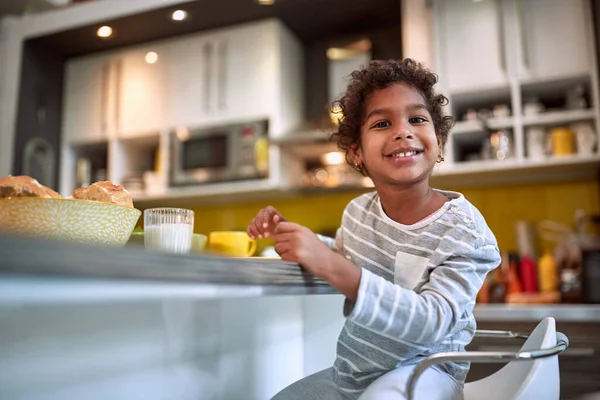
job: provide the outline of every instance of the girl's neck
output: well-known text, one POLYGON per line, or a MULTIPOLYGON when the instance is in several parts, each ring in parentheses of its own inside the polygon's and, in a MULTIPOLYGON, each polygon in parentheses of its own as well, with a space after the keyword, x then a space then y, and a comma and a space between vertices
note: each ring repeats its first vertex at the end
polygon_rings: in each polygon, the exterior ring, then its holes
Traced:
POLYGON ((406 225, 411 225, 418 222, 437 211, 448 199, 443 194, 431 189, 427 180, 415 185, 408 187, 387 187, 378 191, 383 209, 387 216, 397 222, 406 225))

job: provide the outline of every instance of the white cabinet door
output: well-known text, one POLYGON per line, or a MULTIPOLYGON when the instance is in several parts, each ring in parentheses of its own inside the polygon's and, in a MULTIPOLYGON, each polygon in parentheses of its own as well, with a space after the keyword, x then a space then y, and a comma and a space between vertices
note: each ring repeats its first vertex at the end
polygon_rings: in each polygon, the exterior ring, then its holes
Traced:
POLYGON ((517 11, 520 22, 521 38, 521 52, 520 75, 533 78, 542 78, 556 76, 581 74, 590 72, 592 68, 591 51, 589 39, 589 29, 588 20, 586 16, 590 11, 586 0, 517 0, 517 11))
POLYGON ((166 92, 167 106, 166 117, 167 125, 172 127, 182 125, 200 125, 213 106, 213 102, 210 82, 211 78, 209 69, 206 60, 211 49, 206 40, 201 36, 195 35, 191 37, 174 41, 168 45, 165 51, 166 92))
POLYGON ((122 53, 117 57, 115 66, 118 80, 117 101, 117 133, 122 137, 132 137, 154 132, 162 128, 164 123, 165 95, 164 59, 165 55, 164 47, 153 46, 147 48, 130 50, 122 53))
POLYGON ((65 77, 63 109, 63 140, 70 143, 81 142, 97 142, 107 139, 107 128, 110 116, 108 111, 110 87, 110 66, 109 59, 103 56, 88 57, 73 59, 67 63, 65 77))
POLYGON ((175 41, 167 45, 165 66, 166 74, 167 121, 169 126, 188 125, 207 125, 246 119, 263 118, 272 110, 276 98, 277 64, 278 51, 275 24, 257 23, 234 28, 221 29, 215 32, 196 35, 175 41))
POLYGON ((214 64, 215 103, 214 114, 221 118, 255 119, 265 117, 276 106, 277 92, 276 88, 280 72, 277 67, 280 55, 278 44, 276 27, 275 23, 260 23, 229 30, 225 33, 209 37, 210 43, 214 44, 214 64))
POLYGON ((502 16, 502 5, 500 0, 490 0, 476 2, 472 0, 438 0, 436 4, 436 15, 439 41, 438 46, 441 58, 441 76, 443 87, 452 90, 482 88, 501 85, 507 83, 506 62, 504 40, 504 26, 502 16))

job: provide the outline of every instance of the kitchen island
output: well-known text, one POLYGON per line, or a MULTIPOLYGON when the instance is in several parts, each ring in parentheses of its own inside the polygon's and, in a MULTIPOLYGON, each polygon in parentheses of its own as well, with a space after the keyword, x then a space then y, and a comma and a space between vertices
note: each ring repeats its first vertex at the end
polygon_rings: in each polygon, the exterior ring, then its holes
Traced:
MULTIPOLYGON (((168 298, 217 299, 266 296, 340 294, 324 281, 305 272, 298 264, 271 258, 225 258, 199 254, 175 255, 145 251, 141 246, 118 248, 107 248, 0 236, 0 303, 4 306, 11 304, 76 302, 102 302, 168 298)), ((563 322, 600 322, 600 305, 573 304, 527 305, 484 304, 476 306, 475 316, 478 321, 538 321, 549 315, 563 322)))
POLYGON ((212 299, 280 295, 330 294, 338 293, 325 282, 308 274, 297 264, 275 259, 258 258, 227 258, 196 254, 178 255, 145 251, 141 245, 122 248, 109 248, 0 236, 0 302, 5 305, 9 303, 45 303, 74 301, 78 303, 89 301, 97 302, 169 298, 212 299))
MULTIPOLYGON (((343 297, 325 282, 304 272, 299 265, 275 259, 236 259, 197 255, 174 255, 148 252, 138 246, 113 249, 0 236, 0 372, 0 398, 21 399, 104 399, 108 398, 181 399, 266 399, 291 382, 331 365, 335 356, 335 342, 344 322, 342 311, 343 297)), ((490 324, 506 329, 520 328, 515 321, 533 325, 546 316, 555 316, 560 330, 562 324, 583 323, 596 327, 600 321, 600 305, 559 305, 537 306, 483 305, 475 307, 475 315, 481 327, 490 324)), ((574 350, 596 353, 596 346, 574 346, 574 350)))

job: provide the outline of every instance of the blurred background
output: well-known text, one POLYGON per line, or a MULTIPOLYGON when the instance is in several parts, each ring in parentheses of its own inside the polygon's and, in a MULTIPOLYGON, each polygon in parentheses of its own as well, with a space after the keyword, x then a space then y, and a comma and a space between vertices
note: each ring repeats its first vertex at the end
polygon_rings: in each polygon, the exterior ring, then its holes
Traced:
MULTIPOLYGON (((446 160, 433 171, 432 187, 462 192, 482 213, 500 243, 503 265, 489 277, 478 298, 481 305, 525 304, 533 309, 540 304, 600 304, 600 202, 598 141, 600 129, 599 68, 600 0, 237 0, 203 1, 153 0, 0 0, 0 175, 30 175, 68 197, 76 188, 106 179, 120 184, 130 191, 139 210, 162 205, 193 208, 197 234, 220 230, 242 230, 261 207, 272 204, 286 217, 324 235, 334 235, 347 201, 372 188, 372 183, 348 166, 328 135, 336 129, 336 111, 328 106, 344 90, 347 74, 374 59, 399 59, 410 57, 423 62, 440 76, 437 89, 451 100, 445 111, 458 120, 444 151, 446 160)), ((564 399, 600 391, 600 311, 592 306, 585 312, 558 322, 576 348, 561 366, 564 399)), ((323 327, 326 320, 332 324, 301 347, 325 349, 318 358, 306 354, 299 376, 328 366, 340 323, 339 298, 304 301, 302 311, 316 318, 302 329, 323 327)), ((263 379, 269 384, 241 397, 245 390, 220 381, 200 398, 266 398, 290 378, 263 379)), ((540 313, 529 319, 508 308, 494 308, 508 314, 481 314, 480 328, 530 330, 540 313)), ((133 310, 141 325, 123 321, 116 310, 93 310, 115 326, 153 326, 152 316, 133 310)), ((0 356, 18 341, 29 320, 25 315, 10 332, 0 329, 0 356)), ((26 370, 35 362, 14 352, 1 368, 26 370)), ((7 398, 57 398, 23 392, 15 371, 7 398)), ((52 337, 74 339, 97 329, 87 322, 80 323, 81 334, 57 330, 52 337)), ((48 387, 70 386, 79 379, 52 378, 48 387)), ((64 319, 64 309, 29 311, 64 319)), ((487 367, 474 367, 470 379, 490 373, 487 367)), ((71 321, 84 321, 89 311, 75 310, 71 321)), ((269 251, 272 241, 261 240, 258 252, 269 251)), ((49 355, 52 341, 38 332, 31 341, 47 340, 49 355)), ((208 315, 194 309, 196 323, 208 315)), ((220 379, 233 369, 221 366, 220 379)), ((488 342, 479 349, 498 348, 488 342)), ((255 377, 268 372, 254 371, 255 377)))

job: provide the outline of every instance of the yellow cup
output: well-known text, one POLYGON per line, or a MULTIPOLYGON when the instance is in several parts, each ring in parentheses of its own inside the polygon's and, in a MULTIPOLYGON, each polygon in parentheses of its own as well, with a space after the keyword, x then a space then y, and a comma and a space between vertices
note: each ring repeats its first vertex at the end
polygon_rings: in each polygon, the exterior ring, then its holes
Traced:
POLYGON ((251 239, 246 232, 236 231, 217 231, 209 233, 209 249, 213 252, 224 255, 236 257, 250 257, 255 253, 257 244, 255 240, 251 239))
POLYGON ((551 130, 551 138, 553 150, 553 154, 556 156, 565 156, 570 155, 574 153, 574 137, 573 132, 568 128, 562 127, 558 127, 551 130))

